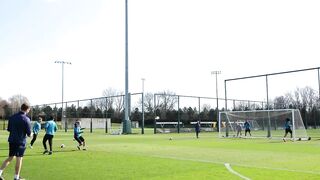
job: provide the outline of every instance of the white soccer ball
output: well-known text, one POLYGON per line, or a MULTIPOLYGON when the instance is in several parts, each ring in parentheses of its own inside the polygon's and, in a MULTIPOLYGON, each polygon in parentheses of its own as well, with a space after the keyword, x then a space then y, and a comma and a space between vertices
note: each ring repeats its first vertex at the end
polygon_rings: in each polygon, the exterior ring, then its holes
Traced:
POLYGON ((172 140, 174 138, 170 137, 169 140, 172 140))
POLYGON ((60 147, 63 148, 66 146, 63 144, 62 143, 60 147))

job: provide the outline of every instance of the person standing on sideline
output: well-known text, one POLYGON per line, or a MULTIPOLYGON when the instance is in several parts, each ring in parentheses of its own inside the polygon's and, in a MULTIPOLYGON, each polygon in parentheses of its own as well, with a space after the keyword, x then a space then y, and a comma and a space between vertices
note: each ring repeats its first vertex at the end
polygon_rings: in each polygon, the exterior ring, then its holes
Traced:
POLYGON ((242 128, 240 122, 237 122, 236 127, 237 133, 237 137, 241 137, 242 135, 242 128))
POLYGON ((245 132, 245 137, 247 135, 247 131, 251 137, 251 131, 250 127, 251 129, 249 122, 246 120, 244 124, 245 132))
POLYGON ((292 134, 291 123, 289 118, 286 118, 285 127, 285 134, 283 140, 285 143, 286 141, 286 139, 285 139, 288 133, 290 133, 292 139, 292 134))
POLYGON ((24 102, 21 106, 21 111, 15 114, 9 118, 8 126, 7 130, 9 131, 9 135, 8 139, 9 145, 9 156, 2 164, 0 170, 0 180, 4 179, 2 175, 2 174, 4 170, 10 163, 13 159, 15 157, 16 157, 16 161, 15 170, 14 180, 21 180, 24 178, 20 177, 20 173, 22 166, 22 162, 24 154, 26 147, 26 136, 30 137, 31 135, 31 123, 29 117, 26 115, 28 114, 30 110, 30 106, 25 103, 24 102))
POLYGON ((30 146, 29 146, 32 150, 33 146, 33 145, 37 138, 38 134, 41 129, 41 125, 42 119, 39 115, 38 119, 33 125, 32 132, 33 130, 33 137, 30 143, 30 146))
POLYGON ((57 126, 55 122, 54 121, 53 115, 52 117, 51 114, 48 118, 48 120, 45 125, 45 129, 46 133, 44 137, 43 138, 43 146, 45 150, 43 153, 44 154, 48 153, 50 156, 52 153, 52 143, 54 142, 52 142, 54 135, 57 130, 57 126), (46 143, 48 140, 49 144, 50 151, 48 151, 46 143))
POLYGON ((78 142, 78 146, 77 147, 79 151, 80 149, 80 147, 83 146, 83 150, 86 150, 85 144, 85 140, 82 135, 83 131, 82 132, 83 128, 81 128, 80 123, 81 122, 77 120, 74 125, 74 139, 78 142))
POLYGON ((199 120, 198 120, 195 125, 196 138, 199 138, 199 136, 201 125, 199 120))

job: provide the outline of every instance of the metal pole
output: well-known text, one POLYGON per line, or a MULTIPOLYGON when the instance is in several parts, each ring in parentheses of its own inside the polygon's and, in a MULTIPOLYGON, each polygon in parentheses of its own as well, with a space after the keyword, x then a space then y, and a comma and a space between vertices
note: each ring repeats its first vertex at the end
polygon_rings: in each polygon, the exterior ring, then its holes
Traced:
POLYGON ((154 134, 156 134, 156 123, 157 119, 156 116, 157 118, 156 109, 156 94, 154 94, 154 134))
POLYGON ((222 71, 212 71, 211 74, 215 74, 216 78, 216 104, 217 102, 216 109, 217 117, 217 121, 218 123, 219 113, 219 105, 218 90, 218 82, 217 75, 222 73, 220 72, 222 71))
POLYGON ((128 0, 125 0, 125 118, 123 124, 123 133, 130 134, 131 132, 131 127, 129 117, 129 105, 128 100, 129 102, 128 87, 128 0))
POLYGON ((319 73, 320 68, 318 68, 318 83, 319 93, 318 91, 319 95, 318 99, 320 99, 320 71, 319 73))
POLYGON ((178 95, 178 123, 177 130, 179 134, 180 132, 180 98, 178 95))
POLYGON ((227 83, 226 85, 227 81, 225 79, 224 83, 225 89, 225 111, 227 111, 227 83))
POLYGON ((67 132, 67 124, 66 119, 64 119, 64 115, 63 107, 64 103, 63 100, 64 102, 64 63, 62 63, 62 106, 61 119, 62 122, 63 118, 65 121, 65 132, 67 132))
MULTIPOLYGON (((59 61, 55 61, 55 63, 59 63, 62 64, 62 100, 61 105, 62 103, 61 116, 61 122, 63 122, 64 116, 63 110, 64 92, 64 64, 70 64, 71 66, 71 62, 59 61)), ((65 132, 67 132, 67 122, 65 118, 65 132)))
POLYGON ((201 123, 200 114, 200 97, 198 97, 198 119, 201 123))
POLYGON ((144 134, 144 83, 145 79, 144 78, 140 79, 142 80, 142 132, 140 133, 144 134))
MULTIPOLYGON (((268 86, 268 75, 266 75, 266 89, 267 103, 267 109, 268 111, 269 109, 269 101, 268 86)), ((269 111, 268 112, 268 126, 267 130, 268 128, 267 137, 271 137, 271 122, 270 118, 269 111)))

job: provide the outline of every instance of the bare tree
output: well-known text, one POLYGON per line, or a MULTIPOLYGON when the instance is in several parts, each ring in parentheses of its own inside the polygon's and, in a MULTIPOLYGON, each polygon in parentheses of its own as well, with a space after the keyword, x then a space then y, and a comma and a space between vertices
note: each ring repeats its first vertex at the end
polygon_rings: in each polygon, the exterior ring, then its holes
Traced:
MULTIPOLYGON (((152 93, 145 93, 144 96, 144 107, 147 112, 152 112, 154 107, 153 106, 153 102, 154 98, 152 97, 154 97, 152 93)), ((138 103, 137 107, 141 107, 142 103, 142 98, 140 98, 138 103)))
POLYGON ((165 91, 161 93, 158 93, 158 102, 156 103, 160 103, 158 105, 161 110, 173 110, 175 106, 176 105, 178 100, 177 95, 175 95, 175 93, 169 91, 165 91))
POLYGON ((18 111, 20 108, 20 106, 24 103, 28 103, 29 105, 29 101, 28 98, 20 94, 16 95, 15 95, 9 98, 9 102, 10 106, 14 111, 18 111))
POLYGON ((108 99, 106 101, 105 105, 106 107, 104 108, 108 109, 112 109, 114 102, 114 98, 111 97, 118 95, 117 94, 117 90, 116 90, 112 88, 109 88, 103 91, 103 95, 104 97, 108 97, 108 99))
POLYGON ((124 106, 124 96, 122 95, 117 95, 119 96, 115 97, 115 114, 119 117, 120 117, 122 110, 123 112, 124 106))
POLYGON ((6 116, 6 108, 8 108, 9 104, 6 100, 2 100, 0 97, 0 117, 3 118, 6 116))
POLYGON ((106 109, 110 109, 114 107, 113 106, 115 106, 114 108, 115 110, 115 116, 119 117, 119 119, 122 111, 123 111, 124 107, 124 96, 122 91, 117 91, 116 89, 110 88, 103 91, 103 96, 108 97, 106 104, 106 109))
POLYGON ((154 97, 152 93, 146 93, 144 99, 145 103, 144 101, 144 105, 146 109, 148 112, 152 112, 154 107, 153 106, 153 97, 154 97))
POLYGON ((274 108, 277 109, 285 109, 287 104, 285 102, 285 97, 283 96, 277 96, 279 97, 275 97, 274 100, 274 108))
POLYGON ((309 111, 311 111, 312 107, 314 106, 316 101, 318 101, 315 99, 317 99, 315 90, 308 86, 300 90, 300 94, 302 101, 303 106, 309 111))

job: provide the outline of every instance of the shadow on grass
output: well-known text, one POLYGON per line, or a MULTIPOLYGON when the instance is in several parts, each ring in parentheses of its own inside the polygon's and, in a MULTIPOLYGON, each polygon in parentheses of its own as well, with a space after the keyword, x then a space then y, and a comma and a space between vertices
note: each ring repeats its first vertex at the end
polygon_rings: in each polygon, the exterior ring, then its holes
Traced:
MULTIPOLYGON (((66 153, 77 152, 77 151, 81 152, 81 151, 85 152, 88 150, 78 150, 74 149, 72 150, 67 150, 57 151, 53 151, 53 154, 52 155, 44 154, 43 155, 43 151, 35 152, 31 154, 30 153, 26 153, 25 152, 24 157, 29 157, 44 156, 51 156, 58 153, 58 154, 61 153, 66 153)), ((0 155, 0 158, 6 158, 9 156, 7 155, 0 155)), ((9 154, 9 151, 8 152, 9 154)))

